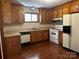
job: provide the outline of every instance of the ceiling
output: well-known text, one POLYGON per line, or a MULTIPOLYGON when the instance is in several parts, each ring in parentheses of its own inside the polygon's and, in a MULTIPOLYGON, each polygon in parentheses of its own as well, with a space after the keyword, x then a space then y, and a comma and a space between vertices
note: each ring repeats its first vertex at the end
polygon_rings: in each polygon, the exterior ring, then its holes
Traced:
POLYGON ((32 7, 32 6, 40 8, 41 7, 49 8, 54 7, 61 4, 71 1, 72 0, 12 0, 12 3, 19 3, 24 5, 25 6, 32 7))

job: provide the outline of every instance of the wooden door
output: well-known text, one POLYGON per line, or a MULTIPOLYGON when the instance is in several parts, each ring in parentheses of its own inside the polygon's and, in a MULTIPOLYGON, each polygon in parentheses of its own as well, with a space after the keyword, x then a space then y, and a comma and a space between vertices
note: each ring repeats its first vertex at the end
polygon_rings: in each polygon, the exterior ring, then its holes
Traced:
POLYGON ((1 0, 1 8, 2 12, 3 22, 6 24, 11 24, 11 0, 1 0))
POLYGON ((2 43, 3 37, 3 21, 2 14, 1 5, 1 1, 0 4, 0 59, 2 59, 3 55, 3 50, 2 45, 3 47, 2 43))
POLYGON ((48 30, 44 30, 42 31, 43 35, 43 40, 49 40, 49 31, 48 30))
POLYGON ((71 2, 70 5, 70 13, 72 13, 79 12, 79 0, 75 1, 75 0, 71 2))
POLYGON ((54 18, 57 18, 58 16, 58 11, 56 10, 54 10, 54 18))
POLYGON ((33 31, 32 33, 31 31, 31 43, 34 43, 38 41, 37 38, 37 31, 33 31))
POLYGON ((50 11, 49 15, 50 13, 50 15, 51 23, 54 17, 53 7, 52 9, 51 7, 50 11))
POLYGON ((1 51, 1 35, 0 38, 0 59, 2 58, 1 51))
POLYGON ((14 56, 18 56, 20 54, 21 50, 21 40, 20 36, 13 36, 11 37, 5 37, 5 41, 4 39, 5 45, 5 49, 6 47, 5 51, 5 55, 7 59, 12 58, 14 56))
POLYGON ((59 9, 58 12, 58 18, 64 17, 63 16, 63 9, 59 9))
POLYGON ((12 19, 12 24, 18 24, 18 9, 17 5, 12 4, 11 7, 11 11, 12 15, 11 13, 12 19))
POLYGON ((65 14, 69 14, 69 8, 68 7, 64 7, 63 10, 63 16, 65 14))
POLYGON ((70 9, 70 13, 79 12, 79 5, 73 5, 75 6, 71 6, 70 9))
POLYGON ((63 32, 59 32, 59 44, 62 45, 63 43, 63 32))
POLYGON ((19 22, 17 23, 24 23, 24 6, 20 5, 17 6, 18 10, 18 20, 19 22))
POLYGON ((42 39, 43 35, 42 37, 42 31, 41 30, 37 32, 37 38, 38 42, 42 41, 43 37, 42 39))

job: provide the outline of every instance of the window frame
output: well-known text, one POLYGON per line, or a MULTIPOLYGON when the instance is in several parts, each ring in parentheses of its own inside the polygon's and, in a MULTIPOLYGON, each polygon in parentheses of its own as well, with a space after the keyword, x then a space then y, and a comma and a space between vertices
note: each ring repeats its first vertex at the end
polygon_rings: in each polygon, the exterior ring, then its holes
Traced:
MULTIPOLYGON (((37 21, 27 21, 24 20, 25 23, 35 23, 39 22, 39 13, 35 13, 25 12, 24 15, 24 19, 25 17, 25 13, 28 14, 37 14, 37 21)), ((32 16, 31 15, 31 20, 32 20, 32 16)))

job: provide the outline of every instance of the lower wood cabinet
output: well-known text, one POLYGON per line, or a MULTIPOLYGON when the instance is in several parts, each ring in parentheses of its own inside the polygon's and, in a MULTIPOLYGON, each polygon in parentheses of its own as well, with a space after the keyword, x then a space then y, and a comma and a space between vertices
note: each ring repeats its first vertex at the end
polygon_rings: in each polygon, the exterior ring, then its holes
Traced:
POLYGON ((4 55, 6 59, 9 59, 15 56, 18 56, 21 52, 21 42, 20 44, 21 40, 20 36, 13 36, 11 37, 5 37, 4 40, 5 38, 4 43, 5 50, 4 51, 4 55))
POLYGON ((43 34, 43 38, 42 36, 43 40, 49 40, 49 31, 47 30, 43 30, 42 32, 43 34))
MULTIPOLYGON (((1 48, 0 48, 0 59, 1 59, 2 56, 1 56, 1 48)), ((1 47, 1 46, 0 46, 1 47)))
POLYGON ((42 38, 43 34, 42 36, 42 31, 37 31, 37 41, 39 42, 43 40, 43 36, 42 38))
POLYGON ((63 43, 63 32, 59 32, 59 44, 62 45, 63 43))
POLYGON ((37 38, 37 31, 33 31, 32 33, 31 31, 31 43, 37 42, 38 41, 37 38))
POLYGON ((46 40, 50 39, 49 38, 49 30, 41 30, 39 31, 35 31, 31 32, 31 43, 40 42, 46 40))

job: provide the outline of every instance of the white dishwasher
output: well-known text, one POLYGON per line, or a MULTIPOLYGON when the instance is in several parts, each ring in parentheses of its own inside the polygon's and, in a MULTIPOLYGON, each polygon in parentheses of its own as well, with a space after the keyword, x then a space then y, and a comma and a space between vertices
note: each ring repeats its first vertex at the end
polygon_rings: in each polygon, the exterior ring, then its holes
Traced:
POLYGON ((20 32, 21 36, 21 44, 30 42, 30 32, 20 32))

